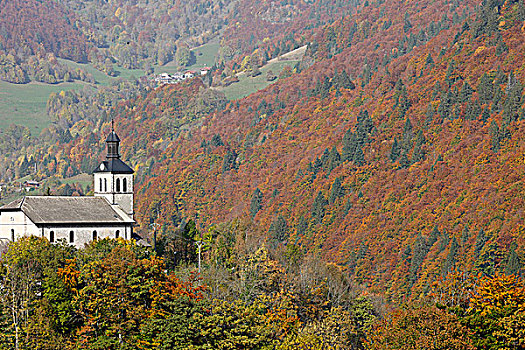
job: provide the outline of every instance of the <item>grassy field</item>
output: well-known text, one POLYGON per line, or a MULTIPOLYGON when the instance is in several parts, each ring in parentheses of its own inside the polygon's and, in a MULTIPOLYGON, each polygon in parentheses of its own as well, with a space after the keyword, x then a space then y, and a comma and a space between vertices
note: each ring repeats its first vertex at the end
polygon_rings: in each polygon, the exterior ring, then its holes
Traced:
POLYGON ((214 63, 219 50, 219 43, 217 39, 216 39, 208 43, 198 47, 192 50, 195 54, 196 58, 196 63, 191 66, 182 69, 179 67, 172 61, 163 66, 154 66, 155 72, 156 74, 165 73, 163 72, 172 74, 179 71, 184 70, 197 70, 206 66, 211 67, 214 63))
MULTIPOLYGON (((82 89, 85 84, 81 82, 54 84, 55 85, 33 82, 26 84, 11 84, 0 80, 0 130, 4 129, 12 123, 29 127, 33 135, 38 135, 42 129, 48 126, 51 121, 48 117, 46 111, 46 105, 49 95, 53 92, 57 93, 63 90, 82 89)), ((118 67, 116 69, 119 74, 117 77, 110 77, 99 71, 89 64, 81 64, 66 60, 59 59, 61 62, 73 67, 82 69, 87 72, 91 73, 94 77, 97 84, 104 85, 108 85, 114 80, 120 78, 130 79, 132 77, 139 77, 145 74, 143 70, 131 70, 118 67)))
POLYGON ((111 77, 93 67, 91 64, 82 64, 67 60, 59 59, 60 62, 68 65, 75 68, 79 68, 83 70, 88 73, 92 74, 97 84, 105 85, 109 85, 110 82, 119 78, 129 79, 132 77, 136 78, 140 77, 144 75, 144 70, 140 69, 126 69, 121 67, 113 66, 118 75, 115 77, 111 77))
POLYGON ((226 87, 217 88, 217 90, 225 93, 226 97, 230 100, 236 100, 247 96, 272 84, 273 82, 267 81, 266 74, 271 69, 274 75, 278 76, 279 74, 286 65, 292 67, 299 61, 293 60, 287 61, 279 61, 272 63, 270 63, 260 69, 262 74, 256 77, 247 77, 244 73, 238 74, 239 82, 226 87))
POLYGON ((46 113, 46 105, 49 95, 53 92, 59 92, 63 90, 80 89, 84 85, 81 83, 65 83, 53 85, 33 82, 28 84, 13 84, 0 81, 0 130, 5 128, 12 123, 28 126, 33 134, 36 135, 45 127, 49 125, 50 121, 46 113))

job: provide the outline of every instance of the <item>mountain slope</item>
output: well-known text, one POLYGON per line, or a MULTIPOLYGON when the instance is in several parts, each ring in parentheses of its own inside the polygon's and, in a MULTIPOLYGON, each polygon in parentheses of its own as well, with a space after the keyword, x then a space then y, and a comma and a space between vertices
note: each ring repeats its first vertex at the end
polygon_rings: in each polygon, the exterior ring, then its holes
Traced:
POLYGON ((160 88, 121 102, 105 117, 76 123, 70 131, 83 137, 63 136, 63 142, 43 149, 33 146, 27 148, 46 159, 47 171, 65 174, 88 168, 85 154, 100 154, 103 145, 96 135, 107 132, 109 115, 116 118, 123 144, 122 155, 136 166, 138 184, 136 210, 141 232, 147 235, 148 225, 153 219, 169 231, 184 218, 193 218, 205 228, 226 221, 253 220, 255 234, 263 235, 276 252, 317 252, 343 267, 356 281, 395 300, 429 294, 433 283, 456 269, 465 274, 492 274, 496 269, 519 274, 524 253, 523 183, 525 143, 522 139, 524 110, 523 87, 525 80, 523 30, 525 7, 523 1, 485 1, 479 8, 476 1, 389 1, 365 2, 354 15, 337 20, 314 32, 307 53, 316 63, 248 97, 226 104, 223 97, 206 88, 199 79, 177 86, 160 88))
POLYGON ((86 38, 75 25, 75 15, 56 2, 52 1, 40 1, 32 0, 23 2, 8 0, 1 0, 0 5, 0 30, 1 34, 0 39, 1 49, 7 52, 11 50, 20 54, 35 54, 39 51, 51 52, 58 56, 80 62, 86 62, 92 45, 88 44, 86 38))
MULTIPOLYGON (((410 46, 421 27, 432 28, 442 16, 438 9, 446 7, 444 1, 425 8, 420 1, 406 12, 399 1, 385 2, 392 24, 380 26, 373 15, 381 13, 381 6, 365 9, 353 19, 360 29, 354 36, 351 47, 329 60, 322 60, 303 73, 230 105, 224 112, 215 113, 165 152, 166 160, 154 167, 155 176, 144 184, 138 210, 141 222, 149 222, 153 202, 161 200, 161 221, 168 223, 174 215, 194 217, 208 224, 253 215, 256 222, 278 243, 298 244, 305 250, 321 250, 329 258, 345 266, 357 280, 377 289, 388 291, 392 298, 428 292, 432 282, 455 268, 489 273, 495 269, 505 269, 513 252, 523 257, 523 155, 524 145, 521 139, 523 107, 521 82, 525 80, 522 58, 522 3, 486 3, 497 15, 481 8, 471 20, 452 23, 466 9, 449 6, 457 15, 448 14, 450 23, 435 38, 420 46, 410 46), (337 81, 343 69, 356 78, 356 90, 342 88, 337 81), (285 222, 283 232, 275 232, 280 216, 285 222), (401 42, 390 40, 378 45, 384 37, 401 37, 401 42), (375 25, 364 31, 366 17, 375 25), (255 195, 257 187, 263 196, 255 195)), ((330 46, 326 34, 333 31, 328 27, 319 40, 319 47, 330 46)))

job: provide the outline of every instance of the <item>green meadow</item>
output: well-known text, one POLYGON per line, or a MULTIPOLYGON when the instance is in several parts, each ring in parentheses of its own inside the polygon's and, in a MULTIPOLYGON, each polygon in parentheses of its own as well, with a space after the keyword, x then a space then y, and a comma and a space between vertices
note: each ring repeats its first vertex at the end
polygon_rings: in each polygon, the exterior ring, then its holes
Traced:
POLYGON ((298 61, 296 60, 289 60, 287 61, 279 61, 265 65, 264 67, 260 68, 261 74, 255 77, 249 77, 243 73, 238 74, 239 82, 230 85, 226 87, 218 87, 217 90, 223 92, 229 100, 236 100, 247 96, 259 90, 263 89, 276 81, 267 81, 266 77, 269 70, 271 70, 277 77, 285 66, 289 66, 293 68, 298 61))
POLYGON ((49 95, 53 92, 60 92, 61 90, 82 89, 83 83, 64 83, 52 85, 34 82, 27 84, 11 84, 0 80, 0 130, 4 129, 12 123, 29 127, 33 135, 39 134, 42 129, 49 125, 50 121, 46 113, 46 105, 49 95))

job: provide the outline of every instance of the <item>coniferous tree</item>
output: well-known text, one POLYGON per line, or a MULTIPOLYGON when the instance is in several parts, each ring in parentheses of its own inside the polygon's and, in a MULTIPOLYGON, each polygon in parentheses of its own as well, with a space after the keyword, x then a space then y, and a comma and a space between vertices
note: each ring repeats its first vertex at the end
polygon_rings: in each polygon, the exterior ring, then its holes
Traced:
POLYGON ((412 284, 415 283, 418 277, 418 272, 429 250, 429 246, 425 239, 419 234, 411 248, 412 256, 409 271, 409 280, 412 284))
POLYGON ((390 159, 393 163, 394 162, 397 160, 401 153, 401 148, 398 142, 396 137, 394 137, 394 141, 391 150, 390 155, 390 159))
POLYGON ((518 8, 516 12, 516 13, 518 20, 525 21, 525 3, 518 1, 518 8))
POLYGON ((401 168, 407 168, 410 164, 410 162, 408 158, 407 151, 403 149, 399 158, 399 163, 401 168))
POLYGON ((280 214, 279 214, 277 218, 273 221, 272 222, 269 228, 270 239, 276 244, 278 244, 284 242, 288 237, 288 226, 286 221, 284 217, 280 214))
POLYGON ((343 213, 343 217, 345 217, 347 216, 349 212, 352 207, 352 203, 350 199, 347 199, 347 200, 344 207, 343 213))
POLYGON ((507 124, 518 119, 519 115, 519 111, 523 101, 522 93, 523 89, 522 85, 518 82, 511 71, 511 73, 509 76, 509 80, 506 87, 507 96, 503 105, 503 112, 504 110, 503 119, 504 123, 507 124))
POLYGON ((503 108, 504 92, 500 87, 499 85, 494 85, 493 92, 494 90, 494 95, 492 99, 493 103, 492 107, 494 111, 499 111, 503 108))
POLYGON ((491 136, 491 148, 493 152, 498 152, 500 148, 500 139, 501 141, 500 131, 499 127, 495 121, 493 120, 489 128, 489 132, 491 136))
POLYGON ((470 234, 469 228, 466 224, 462 232, 461 238, 461 242, 462 246, 465 246, 469 238, 470 234))
POLYGON ((505 268, 505 273, 508 275, 519 275, 522 267, 521 264, 520 259, 517 253, 516 252, 516 245, 517 244, 513 243, 510 248, 510 250, 505 268))
POLYGON ((363 165, 365 162, 364 153, 360 145, 356 149, 353 160, 354 164, 358 165, 359 166, 363 165))
POLYGON ((476 100, 471 100, 467 105, 465 112, 465 119, 470 120, 476 120, 480 115, 482 111, 481 108, 481 104, 480 106, 479 100, 475 99, 476 100))
POLYGON ((212 138, 210 142, 210 143, 212 147, 216 147, 223 146, 224 144, 220 136, 221 135, 215 134, 212 138))
POLYGON ((355 85, 351 80, 346 71, 346 70, 343 69, 341 73, 336 76, 336 87, 339 89, 343 88, 344 89, 348 89, 352 90, 355 89, 355 85))
POLYGON ((478 254, 481 252, 486 243, 488 239, 483 229, 480 229, 476 238, 475 245, 475 253, 478 254))
POLYGON ((300 216, 295 228, 297 237, 300 237, 307 233, 308 226, 308 222, 302 214, 301 216, 300 216))
POLYGON ((435 243, 436 243, 441 235, 441 234, 437 225, 435 225, 429 236, 428 244, 430 249, 435 243))
POLYGON ((448 65, 444 83, 445 82, 449 87, 455 82, 455 78, 453 78, 453 75, 455 67, 455 61, 453 60, 451 60, 448 65))
POLYGON ((440 103, 438 107, 437 113, 441 116, 442 119, 450 119, 451 117, 452 108, 454 103, 454 98, 453 94, 451 90, 446 91, 448 92, 442 94, 441 97, 440 103))
POLYGON ((412 156, 411 163, 413 164, 415 163, 423 160, 425 155, 423 150, 422 147, 426 141, 423 135, 423 134, 422 130, 420 130, 417 135, 413 153, 412 156))
POLYGON ((344 191, 342 187, 341 181, 339 177, 337 177, 334 181, 331 188, 331 191, 329 199, 329 203, 333 203, 339 198, 343 196, 344 196, 344 191))
POLYGON ((338 166, 340 165, 341 161, 341 156, 337 150, 338 149, 334 146, 333 146, 329 153, 327 161, 327 168, 328 172, 330 172, 338 166))
POLYGON ((438 250, 440 252, 444 251, 448 245, 450 241, 450 237, 447 231, 446 230, 442 230, 444 231, 441 234, 441 238, 438 250))
POLYGON ((345 161, 352 161, 355 153, 356 145, 356 138, 354 134, 352 132, 350 128, 344 135, 343 138, 342 143, 343 147, 342 154, 342 160, 345 161))
POLYGON ((256 188, 252 196, 250 207, 250 213, 252 218, 254 218, 258 212, 262 209, 262 205, 263 195, 259 188, 256 188))
POLYGON ((460 103, 464 103, 468 101, 471 96, 473 92, 473 90, 472 88, 466 80, 463 85, 459 94, 458 102, 460 103))
POLYGON ((312 207, 312 217, 318 221, 322 220, 325 214, 325 207, 328 203, 326 199, 321 191, 319 191, 315 199, 314 200, 312 207))
POLYGON ((236 161, 237 156, 236 152, 228 149, 227 153, 224 158, 222 166, 222 173, 223 173, 232 169, 236 169, 237 168, 236 161))
POLYGON ((409 15, 408 12, 406 12, 404 18, 404 24, 403 28, 405 33, 408 33, 409 31, 412 27, 412 25, 409 19, 409 15))
POLYGON ((451 244, 450 249, 444 264, 443 271, 443 275, 445 276, 454 268, 456 260, 456 256, 458 252, 459 248, 459 245, 455 237, 454 237, 451 244))
POLYGON ((481 118, 484 123, 489 119, 491 115, 489 107, 485 107, 482 112, 481 114, 481 118))
POLYGON ((480 79, 477 89, 478 94, 480 99, 483 103, 487 103, 491 101, 494 95, 494 86, 492 81, 489 76, 485 73, 484 73, 482 77, 480 79))
POLYGON ((408 153, 411 147, 411 143, 413 135, 413 129, 412 124, 409 117, 407 117, 405 122, 402 139, 402 147, 404 151, 408 153))

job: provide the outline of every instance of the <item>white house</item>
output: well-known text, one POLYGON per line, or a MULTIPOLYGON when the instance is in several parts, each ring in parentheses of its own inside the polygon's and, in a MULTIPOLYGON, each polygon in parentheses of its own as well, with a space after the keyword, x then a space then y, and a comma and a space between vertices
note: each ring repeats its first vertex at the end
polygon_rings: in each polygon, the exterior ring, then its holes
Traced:
POLYGON ((95 239, 104 238, 132 238, 133 232, 133 170, 120 159, 119 150, 120 139, 113 130, 106 139, 107 147, 106 159, 94 171, 94 196, 27 196, 0 207, 0 241, 15 240, 23 236, 35 235, 45 237, 53 243, 60 239, 64 239, 70 244, 79 247, 95 239))

